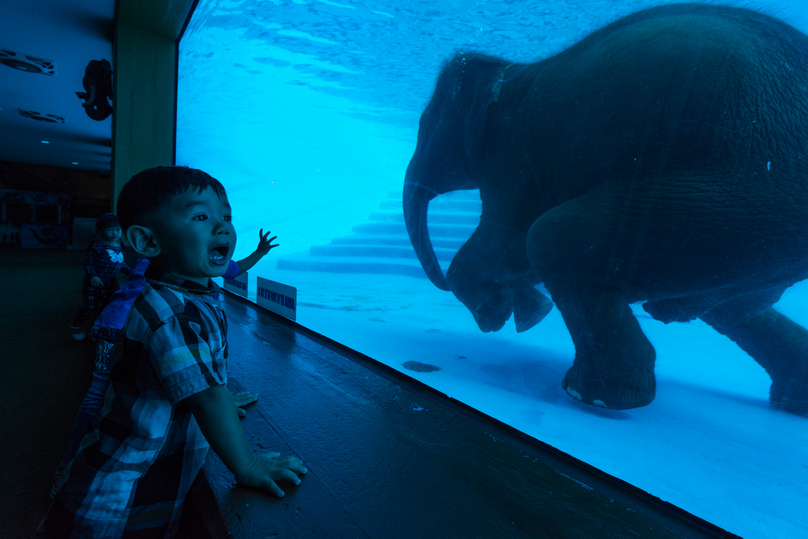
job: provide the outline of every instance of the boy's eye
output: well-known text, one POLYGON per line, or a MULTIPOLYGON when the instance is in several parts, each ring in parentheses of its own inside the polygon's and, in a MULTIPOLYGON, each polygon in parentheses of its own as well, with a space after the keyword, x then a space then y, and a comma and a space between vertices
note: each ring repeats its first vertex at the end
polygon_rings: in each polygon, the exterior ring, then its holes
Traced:
POLYGON ((192 218, 193 220, 204 221, 208 219, 207 215, 205 214, 198 214, 192 218))
POLYGON ((232 216, 230 215, 226 215, 222 218, 227 222, 231 222, 232 220, 232 216))

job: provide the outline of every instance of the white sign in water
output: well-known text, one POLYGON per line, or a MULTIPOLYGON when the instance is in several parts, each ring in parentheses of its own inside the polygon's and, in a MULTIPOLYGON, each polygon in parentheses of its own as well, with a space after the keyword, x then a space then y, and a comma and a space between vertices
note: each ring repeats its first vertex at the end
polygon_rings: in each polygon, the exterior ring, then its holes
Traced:
POLYGON ((297 293, 296 288, 259 277, 257 279, 257 292, 256 297, 258 305, 288 318, 292 320, 296 320, 296 315, 297 293))

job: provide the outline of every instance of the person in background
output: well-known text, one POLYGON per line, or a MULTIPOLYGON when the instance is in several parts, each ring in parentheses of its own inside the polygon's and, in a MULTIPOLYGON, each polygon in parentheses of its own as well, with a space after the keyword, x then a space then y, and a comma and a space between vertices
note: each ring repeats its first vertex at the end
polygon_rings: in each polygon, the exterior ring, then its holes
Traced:
POLYGON ((272 453, 254 454, 243 432, 231 393, 227 389, 227 319, 219 303, 221 289, 210 279, 226 273, 237 239, 224 186, 206 173, 185 167, 159 167, 136 174, 123 188, 118 198, 118 212, 127 239, 137 253, 151 261, 144 273, 145 282, 130 309, 113 355, 109 387, 90 440, 85 437, 78 453, 63 472, 64 479, 38 532, 43 537, 113 538, 128 535, 172 537, 176 534, 186 494, 205 460, 208 448, 212 447, 240 484, 262 488, 278 496, 285 495, 275 481, 286 481, 298 485, 307 469, 299 458, 272 453))
MULTIPOLYGON (((92 422, 103 402, 109 382, 109 373, 112 366, 112 349, 117 341, 133 302, 145 285, 144 273, 150 262, 148 258, 140 257, 136 263, 123 288, 113 293, 109 302, 96 319, 90 331, 90 335, 95 341, 96 346, 94 371, 91 384, 77 414, 65 452, 55 471, 55 481, 50 494, 52 499, 61 484, 62 474, 68 463, 75 457, 82 439, 88 432, 88 426, 92 434, 92 422)), ((231 260, 224 275, 225 278, 234 278, 245 273, 273 249, 280 245, 272 243, 278 236, 269 237, 269 230, 265 235, 262 228, 259 232, 259 243, 255 251, 247 257, 237 262, 231 260)), ((257 401, 258 393, 245 392, 231 393, 240 418, 246 416, 245 406, 257 401)))
POLYGON ((82 341, 85 337, 85 324, 91 315, 96 315, 107 303, 111 295, 118 289, 117 275, 120 271, 126 274, 131 274, 131 269, 124 261, 121 239, 121 227, 118 219, 113 213, 108 213, 98 218, 96 222, 96 234, 87 249, 85 260, 85 274, 83 282, 83 301, 82 306, 74 317, 71 327, 71 332, 74 339, 82 341))

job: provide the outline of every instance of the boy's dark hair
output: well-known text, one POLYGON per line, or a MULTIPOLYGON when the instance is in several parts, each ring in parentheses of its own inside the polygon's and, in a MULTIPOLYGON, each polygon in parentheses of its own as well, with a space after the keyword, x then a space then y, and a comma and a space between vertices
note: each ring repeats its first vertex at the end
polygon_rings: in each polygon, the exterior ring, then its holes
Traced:
POLYGON ((121 226, 118 218, 114 213, 108 213, 103 215, 97 219, 95 224, 97 233, 105 229, 116 226, 121 226))
POLYGON ((117 200, 117 213, 123 232, 133 225, 146 213, 176 196, 192 188, 196 188, 200 192, 209 187, 213 188, 219 197, 226 196, 226 191, 220 182, 201 170, 180 166, 162 166, 145 170, 135 175, 123 186, 117 200))

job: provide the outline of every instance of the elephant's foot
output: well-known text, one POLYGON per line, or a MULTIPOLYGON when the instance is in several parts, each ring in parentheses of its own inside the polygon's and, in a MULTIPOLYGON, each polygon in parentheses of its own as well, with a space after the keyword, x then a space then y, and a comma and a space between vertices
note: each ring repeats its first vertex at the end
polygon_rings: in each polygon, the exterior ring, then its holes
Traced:
POLYGON ((576 362, 568 371, 562 383, 562 388, 573 398, 583 403, 603 408, 618 410, 636 408, 648 405, 654 400, 656 386, 653 368, 623 370, 618 368, 602 369, 581 366, 576 362))
POLYGON ((808 331, 772 309, 779 323, 777 324, 782 332, 783 336, 789 338, 790 343, 781 345, 771 354, 758 353, 755 359, 762 358, 758 361, 765 368, 772 379, 769 398, 770 403, 775 407, 784 411, 799 415, 808 415, 808 331))
POLYGON ((769 400, 772 405, 784 411, 799 415, 808 415, 808 365, 803 356, 801 366, 797 366, 791 376, 780 376, 773 378, 773 382, 771 386, 769 400))
POLYGON ((524 332, 533 327, 546 317, 552 309, 554 303, 543 294, 531 286, 512 290, 514 309, 513 307, 515 325, 518 333, 524 332))
POLYGON ((713 310, 701 318, 734 341, 763 367, 772 379, 769 398, 771 404, 778 409, 798 415, 808 415, 808 331, 771 307, 750 319, 737 319, 736 312, 722 308, 713 310))
POLYGON ((569 330, 576 349, 575 360, 562 382, 562 386, 570 396, 584 403, 610 409, 629 409, 647 405, 654 400, 656 386, 654 374, 655 350, 642 331, 628 304, 623 291, 612 288, 597 288, 587 289, 583 287, 554 289, 548 286, 569 330))

